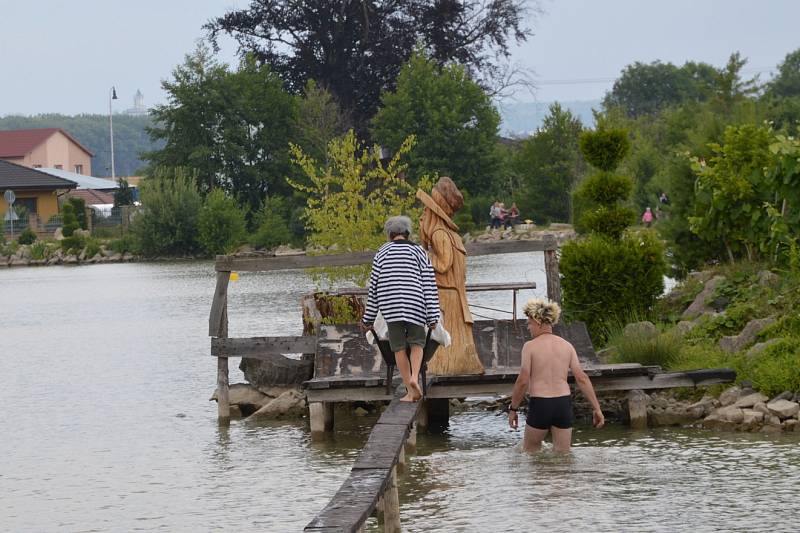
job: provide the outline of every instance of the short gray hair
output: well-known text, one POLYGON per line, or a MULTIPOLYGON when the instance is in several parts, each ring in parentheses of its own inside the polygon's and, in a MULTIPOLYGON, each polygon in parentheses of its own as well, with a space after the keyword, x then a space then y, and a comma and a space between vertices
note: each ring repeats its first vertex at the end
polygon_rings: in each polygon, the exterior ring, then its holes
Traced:
POLYGON ((410 218, 406 216, 396 216, 388 218, 384 226, 384 230, 390 239, 398 235, 410 235, 411 231, 412 223, 410 218))

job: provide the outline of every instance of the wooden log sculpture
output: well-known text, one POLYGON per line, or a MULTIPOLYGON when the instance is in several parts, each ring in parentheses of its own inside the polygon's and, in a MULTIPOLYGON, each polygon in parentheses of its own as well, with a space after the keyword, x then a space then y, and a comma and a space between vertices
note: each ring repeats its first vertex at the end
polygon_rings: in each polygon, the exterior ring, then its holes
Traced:
POLYGON ((441 177, 429 195, 422 190, 418 190, 416 196, 425 206, 420 222, 420 239, 424 248, 428 251, 435 273, 444 325, 452 337, 452 344, 448 347, 440 347, 428 366, 428 371, 439 375, 484 374, 484 368, 478 356, 472 333, 473 319, 468 306, 465 287, 466 283, 466 250, 458 231, 458 226, 453 222, 451 217, 463 204, 463 197, 453 181, 448 177, 441 177))

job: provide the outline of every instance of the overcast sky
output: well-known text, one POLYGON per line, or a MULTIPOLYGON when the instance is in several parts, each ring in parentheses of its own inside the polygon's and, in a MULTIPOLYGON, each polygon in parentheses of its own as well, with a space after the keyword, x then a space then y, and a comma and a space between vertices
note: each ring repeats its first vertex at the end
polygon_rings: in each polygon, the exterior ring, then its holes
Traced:
MULTIPOLYGON (((159 84, 203 36, 201 24, 233 7, 248 5, 248 0, 0 0, 0 115, 55 112, 66 113, 107 113, 109 88, 115 84, 120 99, 114 109, 129 108, 137 88, 143 92, 148 106, 165 100, 159 84)), ((797 23, 800 18, 800 0, 673 0, 653 1, 631 0, 545 0, 540 4, 545 13, 531 21, 535 35, 523 46, 514 49, 514 60, 533 70, 539 84, 535 96, 526 92, 515 95, 518 101, 589 100, 601 98, 626 64, 659 60, 681 64, 688 59, 723 65, 731 52, 738 50, 749 59, 748 73, 762 72, 763 79, 790 51, 800 47, 797 23)), ((225 42, 220 56, 231 62, 236 54, 232 42, 225 42)))

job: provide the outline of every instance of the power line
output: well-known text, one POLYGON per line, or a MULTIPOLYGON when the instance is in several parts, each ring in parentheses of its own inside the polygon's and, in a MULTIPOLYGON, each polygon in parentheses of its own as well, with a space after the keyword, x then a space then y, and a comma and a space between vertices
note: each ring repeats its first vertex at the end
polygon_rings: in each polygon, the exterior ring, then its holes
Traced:
MULTIPOLYGON (((586 84, 609 83, 616 81, 620 76, 614 77, 583 78, 567 79, 541 80, 534 80, 534 84, 538 86, 553 85, 575 85, 586 84)), ((761 67, 757 68, 743 68, 740 72, 744 74, 750 74, 771 73, 778 67, 761 67)))

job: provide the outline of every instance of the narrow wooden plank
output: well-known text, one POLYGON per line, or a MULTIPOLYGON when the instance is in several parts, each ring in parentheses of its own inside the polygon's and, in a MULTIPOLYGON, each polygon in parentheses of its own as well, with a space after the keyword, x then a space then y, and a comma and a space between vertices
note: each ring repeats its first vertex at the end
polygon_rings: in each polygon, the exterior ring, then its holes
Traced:
POLYGON ((409 425, 414 419, 419 409, 417 402, 407 402, 393 401, 381 415, 377 423, 378 424, 409 425))
MULTIPOLYGON (((276 256, 265 255, 261 256, 254 255, 242 256, 217 256, 215 266, 216 271, 264 271, 294 269, 330 266, 346 266, 370 263, 373 258, 375 251, 364 251, 338 254, 318 255, 314 256, 306 255, 276 256)), ((468 256, 473 256, 553 250, 559 248, 554 238, 553 239, 508 241, 469 243, 466 247, 468 256)))
MULTIPOLYGON (((536 288, 536 282, 525 282, 521 283, 490 283, 468 284, 465 286, 466 292, 498 291, 509 290, 530 290, 536 288)), ((351 295, 362 296, 367 294, 368 289, 359 287, 340 289, 333 292, 331 294, 340 296, 343 295, 351 295)))
POLYGON ((312 354, 316 352, 316 336, 277 336, 272 337, 232 338, 211 338, 211 355, 221 357, 249 357, 256 358, 260 355, 298 353, 307 353, 312 354))
POLYGON ((305 531, 312 531, 327 530, 355 532, 369 517, 377 504, 379 496, 384 493, 391 479, 391 469, 366 469, 353 471, 333 497, 317 516, 306 526, 305 531))
POLYGON ((227 303, 227 292, 230 276, 230 271, 218 271, 217 275, 215 292, 209 317, 209 336, 214 337, 222 337, 227 335, 221 335, 223 311, 227 303))

